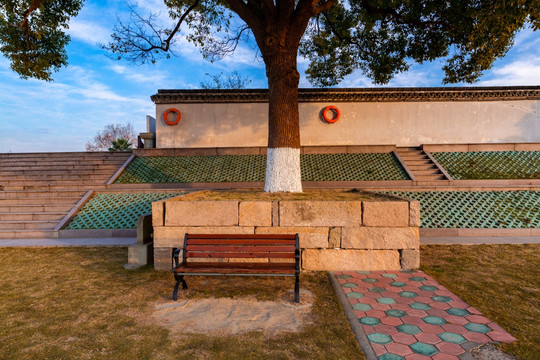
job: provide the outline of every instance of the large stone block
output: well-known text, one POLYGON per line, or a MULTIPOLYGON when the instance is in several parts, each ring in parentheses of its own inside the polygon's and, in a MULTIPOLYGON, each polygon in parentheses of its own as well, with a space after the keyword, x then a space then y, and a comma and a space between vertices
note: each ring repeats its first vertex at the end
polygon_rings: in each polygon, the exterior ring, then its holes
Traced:
POLYGON ((165 203, 165 226, 234 226, 238 225, 238 201, 169 201, 165 203))
POLYGON ((326 227, 258 227, 254 229, 256 234, 299 234, 299 245, 301 249, 308 248, 328 248, 328 237, 329 229, 326 227))
POLYGON ((419 227, 421 226, 420 211, 420 202, 415 200, 411 200, 409 203, 409 226, 415 227, 419 227))
POLYGON ((266 201, 242 201, 239 205, 239 226, 272 226, 272 202, 266 201))
POLYGON ((368 202, 363 202, 363 222, 364 226, 377 227, 383 226, 384 227, 400 227, 409 226, 409 203, 406 201, 370 201, 368 202))
POLYGON ((420 251, 418 250, 410 250, 406 249, 401 251, 401 265, 402 269, 416 269, 420 267, 420 251))
POLYGON ((163 226, 164 224, 164 210, 165 202, 163 201, 156 201, 151 204, 152 206, 152 225, 155 226, 163 226))
POLYGON ((400 270, 400 258, 398 250, 354 250, 332 249, 307 249, 302 251, 302 269, 307 270, 346 271, 349 270, 400 270))
POLYGON ((342 230, 341 247, 345 249, 349 248, 352 249, 419 249, 419 233, 418 228, 412 227, 405 227, 401 228, 395 227, 344 227, 342 230))
POLYGON ((279 210, 280 226, 360 226, 362 223, 362 201, 281 201, 279 210))
POLYGON ((226 227, 228 226, 221 227, 218 226, 214 227, 154 227, 154 247, 182 247, 184 239, 186 233, 203 234, 254 234, 254 227, 226 227))
POLYGON ((341 246, 342 227, 334 227, 330 228, 329 232, 328 247, 331 248, 340 248, 341 246))
POLYGON ((160 247, 154 247, 154 269, 157 270, 171 270, 171 268, 172 248, 168 247, 164 247, 158 248, 160 247))

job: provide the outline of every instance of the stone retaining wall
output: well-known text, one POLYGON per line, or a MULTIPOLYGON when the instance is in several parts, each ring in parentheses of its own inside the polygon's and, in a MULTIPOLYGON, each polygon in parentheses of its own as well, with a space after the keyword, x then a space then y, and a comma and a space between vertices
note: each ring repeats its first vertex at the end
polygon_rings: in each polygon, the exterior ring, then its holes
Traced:
POLYGON ((172 248, 182 248, 185 233, 277 234, 282 233, 299 234, 303 270, 391 270, 415 268, 419 267, 419 241, 420 209, 419 202, 399 199, 375 201, 308 201, 304 200, 248 201, 229 200, 215 201, 179 201, 177 197, 152 203, 152 210, 154 233, 154 267, 159 270, 167 270, 171 268, 171 256, 172 248))

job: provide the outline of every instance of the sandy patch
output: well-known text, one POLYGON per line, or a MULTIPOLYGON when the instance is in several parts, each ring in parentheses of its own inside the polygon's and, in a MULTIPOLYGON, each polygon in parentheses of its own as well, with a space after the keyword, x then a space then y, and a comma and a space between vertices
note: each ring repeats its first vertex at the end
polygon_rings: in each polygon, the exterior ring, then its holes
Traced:
POLYGON ((173 302, 159 303, 155 305, 154 317, 160 325, 165 326, 173 332, 182 333, 188 333, 223 334, 232 335, 261 330, 270 336, 283 332, 298 332, 307 324, 311 323, 310 315, 313 302, 313 294, 305 289, 300 291, 300 304, 294 304, 292 291, 285 294, 280 301, 258 301, 252 298, 233 299, 229 298, 188 300, 173 302))

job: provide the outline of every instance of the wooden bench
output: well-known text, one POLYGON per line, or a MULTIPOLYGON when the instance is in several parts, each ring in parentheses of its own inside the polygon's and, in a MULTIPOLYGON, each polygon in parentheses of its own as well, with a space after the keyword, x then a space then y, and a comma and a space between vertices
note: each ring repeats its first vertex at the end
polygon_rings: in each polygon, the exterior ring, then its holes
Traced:
POLYGON ((227 234, 185 234, 183 249, 173 249, 173 272, 176 282, 173 292, 173 301, 177 300, 179 284, 182 283, 183 290, 188 288, 184 279, 184 275, 220 275, 243 276, 295 276, 294 302, 299 302, 299 289, 300 255, 298 235, 276 234, 253 234, 249 235, 227 234), (235 259, 267 259, 267 262, 239 262, 235 259), (182 262, 178 260, 182 252, 182 262), (209 261, 204 259, 213 259, 209 261))

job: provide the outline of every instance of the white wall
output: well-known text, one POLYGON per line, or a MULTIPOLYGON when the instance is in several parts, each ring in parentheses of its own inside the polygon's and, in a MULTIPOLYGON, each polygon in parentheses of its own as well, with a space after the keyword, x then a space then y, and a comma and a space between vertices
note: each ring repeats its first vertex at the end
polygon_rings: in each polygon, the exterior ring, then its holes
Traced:
MULTIPOLYGON (((439 101, 310 103, 300 103, 301 145, 306 146, 329 145, 361 145, 394 144, 398 146, 416 146, 421 144, 472 143, 540 142, 540 100, 511 100, 509 101, 439 101), (341 116, 338 122, 329 124, 322 120, 321 110, 328 105, 335 105, 341 110, 341 116)), ((190 104, 156 104, 156 135, 158 148, 226 147, 267 146, 267 112, 268 107, 266 103, 200 103, 190 104), (175 126, 166 125, 163 120, 163 113, 169 108, 177 108, 182 114, 180 123, 175 126)))

